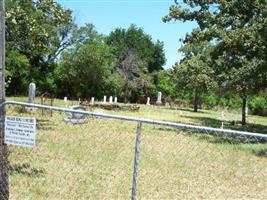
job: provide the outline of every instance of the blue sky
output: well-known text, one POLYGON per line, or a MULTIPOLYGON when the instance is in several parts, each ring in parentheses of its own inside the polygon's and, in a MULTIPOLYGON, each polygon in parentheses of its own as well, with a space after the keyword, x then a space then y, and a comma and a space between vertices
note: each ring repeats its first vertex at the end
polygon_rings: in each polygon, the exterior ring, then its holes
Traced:
POLYGON ((180 60, 183 56, 178 51, 178 49, 181 45, 180 38, 184 38, 187 32, 191 32, 195 25, 194 23, 171 22, 167 23, 162 23, 162 18, 168 13, 169 7, 173 4, 173 0, 57 0, 63 7, 72 9, 76 23, 81 26, 87 23, 91 23, 95 25, 98 32, 108 35, 113 30, 118 27, 124 28, 128 28, 130 24, 136 24, 138 27, 142 27, 146 33, 152 36, 153 40, 159 40, 164 42, 167 61, 165 68, 171 67, 175 62, 180 60))

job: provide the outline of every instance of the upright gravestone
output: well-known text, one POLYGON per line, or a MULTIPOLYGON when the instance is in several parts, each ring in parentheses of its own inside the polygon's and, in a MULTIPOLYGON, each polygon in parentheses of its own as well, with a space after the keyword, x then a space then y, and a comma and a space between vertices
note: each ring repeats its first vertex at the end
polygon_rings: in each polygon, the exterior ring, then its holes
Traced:
POLYGON ((159 105, 163 104, 162 103, 162 94, 163 93, 159 92, 158 93, 156 104, 159 105))
POLYGON ((147 100, 146 105, 150 105, 150 97, 147 97, 147 100))
POLYGON ((28 98, 28 102, 31 103, 35 103, 35 97, 36 87, 35 83, 30 83, 29 85, 28 98))
POLYGON ((113 98, 114 97, 110 96, 109 101, 109 103, 113 103, 113 98))
POLYGON ((69 105, 68 104, 68 99, 65 95, 64 100, 65 106, 69 105))
POLYGON ((117 103, 117 97, 114 97, 114 103, 117 103))
POLYGON ((91 102, 89 103, 94 104, 94 102, 95 98, 93 96, 91 99, 91 102))
POLYGON ((106 103, 107 99, 107 96, 104 96, 103 103, 106 103))

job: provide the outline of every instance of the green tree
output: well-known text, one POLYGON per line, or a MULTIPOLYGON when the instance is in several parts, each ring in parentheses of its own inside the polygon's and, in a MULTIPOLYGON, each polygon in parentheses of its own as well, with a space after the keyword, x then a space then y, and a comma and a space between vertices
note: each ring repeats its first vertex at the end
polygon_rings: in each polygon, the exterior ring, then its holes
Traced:
POLYGON ((174 79, 174 71, 173 69, 169 69, 167 70, 163 70, 159 72, 154 75, 157 91, 161 91, 163 95, 164 96, 171 99, 175 98, 175 87, 176 85, 174 79))
POLYGON ((163 66, 166 60, 165 58, 164 47, 163 43, 159 41, 154 42, 151 37, 143 31, 143 29, 139 28, 132 24, 128 29, 117 28, 107 36, 106 43, 113 48, 113 54, 116 56, 117 62, 115 66, 116 72, 121 76, 124 81, 124 101, 132 100, 132 101, 145 96, 151 95, 153 89, 154 93, 155 85, 153 74, 157 74, 158 71, 163 70, 163 66))
MULTIPOLYGON (((33 81, 37 83, 39 89, 43 90, 47 90, 46 85, 48 80, 52 81, 55 64, 54 64, 60 53, 75 42, 74 38, 70 36, 76 29, 72 19, 72 13, 70 10, 62 8, 59 4, 52 0, 23 0, 25 1, 17 0, 6 0, 6 33, 7 57, 10 57, 6 65, 9 72, 9 76, 11 83, 8 89, 9 92, 19 90, 16 88, 21 86, 16 83, 23 82, 23 83, 33 81), (24 77, 18 76, 17 72, 21 73, 22 70, 24 77), (16 70, 9 64, 13 64, 16 63, 16 70), (15 54, 19 55, 12 58, 12 61, 10 56, 15 54), (25 63, 29 63, 26 66, 25 63)), ((24 90, 22 86, 20 92, 24 90)))
POLYGON ((115 47, 113 52, 119 60, 129 49, 134 49, 138 57, 142 60, 146 67, 149 72, 162 70, 164 65, 166 61, 163 42, 158 41, 154 42, 151 37, 143 31, 144 30, 134 25, 131 25, 128 29, 118 28, 110 33, 106 40, 107 44, 111 45, 111 46, 115 47))
POLYGON ((212 60, 212 66, 217 76, 219 82, 229 89, 239 94, 243 100, 242 111, 242 124, 246 125, 245 108, 246 108, 247 96, 258 91, 267 86, 267 70, 266 66, 267 62, 267 31, 266 27, 267 19, 267 0, 249 0, 241 2, 236 0, 184 0, 184 5, 175 0, 175 5, 171 6, 169 14, 164 19, 164 21, 176 20, 185 21, 196 21, 198 25, 191 33, 187 35, 184 41, 186 44, 196 45, 201 42, 208 42, 214 46, 213 52, 211 54, 212 60))
POLYGON ((6 69, 6 87, 7 95, 16 95, 24 93, 27 89, 29 84, 29 80, 26 78, 30 76, 29 73, 30 64, 28 58, 24 55, 14 50, 7 49, 6 60, 6 66, 8 66, 6 69))
POLYGON ((214 78, 214 72, 211 67, 208 66, 203 60, 200 55, 196 56, 193 56, 184 60, 179 64, 176 65, 174 69, 175 82, 177 86, 180 90, 186 90, 194 94, 194 112, 197 112, 200 100, 201 94, 206 92, 210 89, 214 87, 215 87, 216 84, 214 78))
POLYGON ((115 58, 111 51, 111 47, 105 44, 102 36, 96 34, 92 34, 92 32, 97 33, 92 29, 89 28, 92 26, 82 27, 84 36, 83 44, 82 42, 64 52, 61 57, 61 61, 56 71, 57 84, 63 86, 57 89, 60 96, 80 97, 84 98, 93 97, 99 98, 108 93, 111 94, 118 93, 120 89, 120 79, 112 74, 113 68, 115 62, 115 58), (86 38, 86 29, 88 33, 86 38))

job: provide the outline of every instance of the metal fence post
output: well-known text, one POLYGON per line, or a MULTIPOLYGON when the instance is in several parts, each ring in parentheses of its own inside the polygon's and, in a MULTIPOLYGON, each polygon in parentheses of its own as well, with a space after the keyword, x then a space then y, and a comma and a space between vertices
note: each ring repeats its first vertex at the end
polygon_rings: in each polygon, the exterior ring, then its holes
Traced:
POLYGON ((4 0, 0 0, 0 105, 1 103, 0 110, 0 199, 6 200, 9 199, 8 170, 7 145, 4 144, 4 126, 5 112, 4 108, 5 96, 5 13, 4 0))
POLYGON ((132 191, 132 200, 136 200, 136 195, 137 183, 137 179, 139 163, 140 144, 141 142, 141 128, 142 124, 143 123, 139 122, 137 124, 136 132, 136 136, 135 151, 134 168, 133 174, 132 191))

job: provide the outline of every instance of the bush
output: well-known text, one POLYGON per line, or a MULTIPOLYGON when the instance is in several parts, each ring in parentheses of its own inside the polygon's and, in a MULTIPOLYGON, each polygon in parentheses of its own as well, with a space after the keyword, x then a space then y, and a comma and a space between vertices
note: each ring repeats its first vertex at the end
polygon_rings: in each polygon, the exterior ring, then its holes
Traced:
POLYGON ((266 116, 267 116, 267 96, 257 96, 253 98, 248 102, 248 106, 250 110, 251 114, 255 115, 266 116))
POLYGON ((208 95, 203 95, 201 99, 201 103, 202 102, 204 107, 206 107, 210 109, 210 108, 214 108, 217 104, 217 98, 212 94, 208 95))
POLYGON ((227 106, 228 108, 235 109, 240 109, 242 105, 242 100, 240 96, 234 95, 228 100, 227 106))

